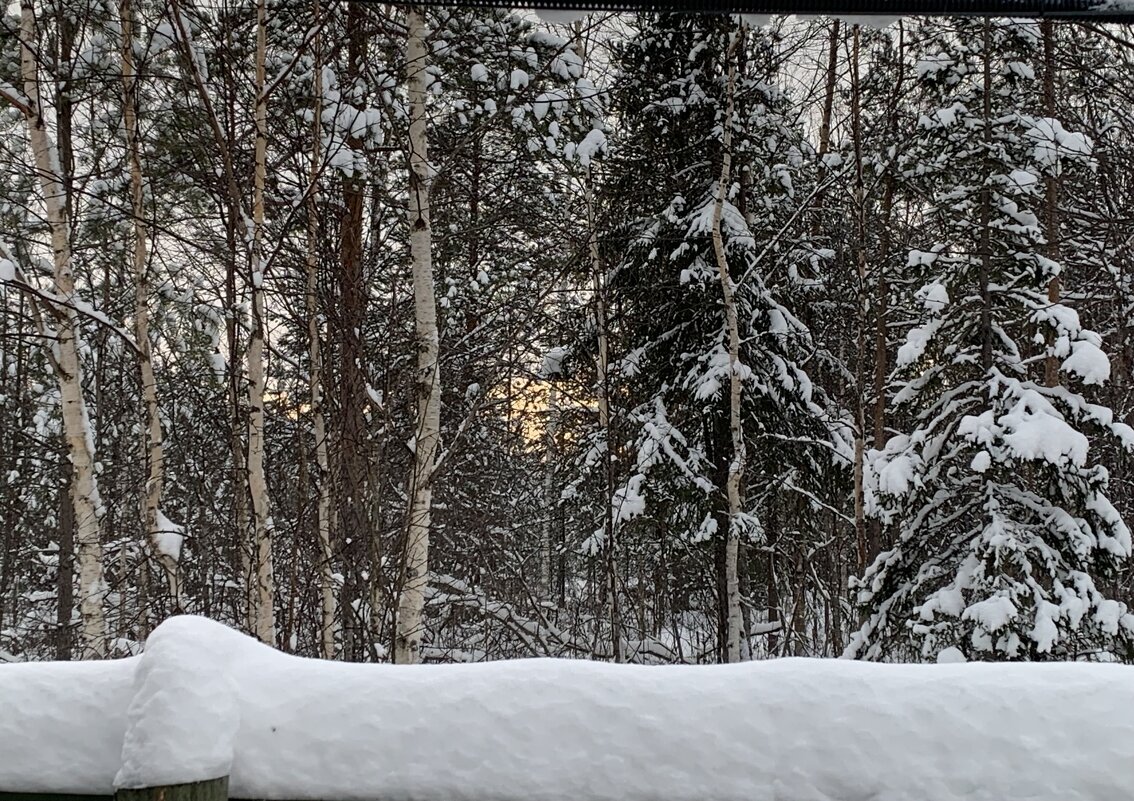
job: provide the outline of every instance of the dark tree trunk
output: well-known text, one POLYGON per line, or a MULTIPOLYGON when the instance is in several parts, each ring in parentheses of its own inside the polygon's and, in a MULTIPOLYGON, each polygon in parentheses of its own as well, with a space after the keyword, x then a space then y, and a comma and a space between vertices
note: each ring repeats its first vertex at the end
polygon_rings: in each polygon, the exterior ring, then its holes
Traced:
POLYGON ((72 622, 74 603, 74 574, 75 552, 74 548, 75 522, 74 509, 71 497, 71 488, 72 480, 70 463, 65 461, 63 470, 64 478, 59 494, 58 563, 56 580, 57 592, 55 659, 64 661, 70 660, 72 655, 74 634, 72 622))
MULTIPOLYGON (((352 176, 343 182, 343 211, 340 228, 339 314, 333 334, 339 342, 339 396, 338 439, 335 448, 338 476, 339 539, 338 546, 344 577, 340 609, 343 617, 343 657, 348 660, 364 659, 367 647, 365 616, 354 613, 355 602, 369 598, 369 585, 362 575, 372 575, 367 569, 372 533, 370 524, 367 479, 368 438, 365 419, 366 389, 362 335, 366 318, 367 298, 364 280, 364 241, 365 181, 352 176)), ((349 2, 347 9, 347 86, 355 86, 362 77, 367 51, 366 12, 362 2, 349 2)), ((352 137, 346 144, 357 153, 364 143, 352 137)), ((362 98, 353 97, 355 104, 362 104, 362 98)))

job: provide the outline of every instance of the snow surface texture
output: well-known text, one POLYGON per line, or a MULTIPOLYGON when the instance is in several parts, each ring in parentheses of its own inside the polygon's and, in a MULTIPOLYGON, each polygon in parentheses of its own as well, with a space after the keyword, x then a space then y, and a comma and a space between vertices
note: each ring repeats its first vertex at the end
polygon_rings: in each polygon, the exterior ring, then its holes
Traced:
POLYGON ((135 669, 140 658, 133 658, 101 662, 14 663, 0 665, 0 792, 57 793, 65 794, 112 793, 113 781, 120 762, 135 669))
POLYGON ((114 780, 115 786, 132 788, 155 787, 229 776, 234 750, 234 740, 241 723, 237 687, 227 670, 225 646, 240 648, 245 638, 229 628, 196 618, 175 619, 156 629, 148 639, 134 675, 134 695, 128 710, 128 725, 121 753, 122 766, 114 780))
POLYGON ((341 799, 649 801, 849 801, 924 801, 1044 799, 1104 801, 1128 797, 1134 782, 1134 670, 1116 665, 885 665, 829 660, 793 659, 715 667, 647 667, 550 660, 416 667, 342 664, 285 656, 218 624, 199 618, 179 616, 155 630, 141 659, 77 665, 37 664, 0 666, 0 790, 108 792, 117 786, 205 779, 230 769, 232 798, 341 799))

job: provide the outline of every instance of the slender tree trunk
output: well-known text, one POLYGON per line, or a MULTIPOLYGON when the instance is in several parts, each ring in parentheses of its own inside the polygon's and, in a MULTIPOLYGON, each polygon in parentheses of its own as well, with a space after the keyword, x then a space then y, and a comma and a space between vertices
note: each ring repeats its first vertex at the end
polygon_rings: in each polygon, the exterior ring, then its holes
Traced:
POLYGON ((617 577, 618 547, 618 535, 614 509, 615 475, 610 407, 609 344, 606 301, 606 285, 598 243, 594 203, 594 181, 588 166, 585 181, 588 234, 588 250, 594 292, 597 345, 596 364, 596 395, 599 418, 599 427, 604 440, 602 454, 605 489, 603 526, 604 530, 605 578, 613 662, 623 662, 622 643, 622 628, 617 577))
MULTIPOLYGON (((318 194, 315 190, 319 180, 322 156, 322 116, 323 94, 322 33, 317 33, 313 44, 314 58, 313 78, 314 118, 312 126, 312 144, 309 194, 307 200, 306 306, 309 362, 309 392, 315 451, 317 500, 316 528, 320 562, 319 566, 320 606, 321 613, 319 642, 323 658, 330 659, 335 657, 335 633, 337 608, 335 592, 333 553, 331 539, 332 494, 330 463, 326 428, 323 383, 323 363, 318 296, 319 250, 319 211, 318 194)), ((314 26, 321 25, 321 0, 314 0, 314 26)))
POLYGON ((244 444, 245 420, 242 384, 243 377, 241 345, 241 327, 238 320, 240 313, 237 290, 238 254, 237 229, 240 217, 238 208, 233 206, 226 210, 226 243, 228 247, 225 286, 226 327, 228 376, 227 385, 227 400, 229 412, 229 449, 232 466, 230 481, 235 538, 233 544, 240 557, 241 574, 246 582, 241 611, 248 629, 253 630, 254 610, 252 602, 255 594, 249 589, 254 582, 254 568, 252 556, 247 545, 251 536, 251 526, 249 511, 247 456, 244 444))
MULTIPOLYGON (((738 181, 740 190, 739 208, 749 229, 756 228, 757 222, 756 204, 750 203, 753 189, 753 172, 750 164, 742 163, 739 167, 738 181)), ((751 555, 753 548, 751 543, 739 541, 737 549, 737 560, 738 564, 737 577, 739 587, 751 587, 754 568, 751 555)), ((740 661, 752 660, 752 606, 741 602, 742 627, 740 661)), ((748 27, 743 25, 740 30, 737 56, 738 64, 738 74, 742 80, 748 78, 747 36, 748 27)), ((826 111, 827 129, 826 140, 821 134, 820 149, 826 148, 829 144, 830 113, 826 111)), ((727 643, 727 627, 728 623, 726 614, 724 624, 725 635, 722 639, 727 643)), ((838 22, 836 19, 832 33, 832 37, 837 37, 838 22)), ((724 592, 727 597, 727 580, 724 592)), ((727 646, 723 653, 727 657, 727 646)))
MULTIPOLYGON (((249 630, 256 631, 257 569, 253 552, 252 527, 249 517, 249 482, 247 458, 242 433, 251 427, 244 424, 242 373, 238 366, 242 363, 237 285, 239 241, 244 241, 248 232, 238 233, 247 217, 244 211, 242 193, 237 181, 231 148, 236 139, 236 88, 232 71, 225 70, 226 125, 222 125, 221 119, 214 107, 206 81, 199 68, 201 60, 192 40, 179 0, 169 0, 170 16, 186 70, 207 118, 221 162, 228 199, 224 209, 227 253, 225 293, 228 383, 228 401, 231 414, 229 437, 229 446, 232 463, 231 486, 233 517, 236 533, 234 545, 246 584, 239 611, 249 630)), ((230 50, 234 46, 231 29, 225 29, 226 45, 230 50)))
POLYGON ((832 511, 829 518, 829 529, 831 533, 832 546, 827 549, 827 571, 828 583, 831 589, 827 604, 827 631, 830 644, 830 649, 827 655, 837 657, 841 655, 844 649, 843 638, 843 608, 842 603, 847 591, 847 583, 842 561, 843 551, 839 544, 842 539, 843 524, 832 511))
MULTIPOLYGON (((557 375, 548 375, 546 422, 544 433, 544 457, 543 494, 544 512, 540 531, 538 581, 539 592, 542 599, 551 600, 554 589, 553 560, 554 547, 553 540, 558 504, 556 474, 559 460, 558 439, 562 416, 557 375)), ((475 276, 480 262, 479 243, 480 227, 478 221, 482 151, 482 143, 478 137, 476 144, 472 180, 472 200, 470 204, 472 223, 469 248, 469 277, 475 276)), ((558 320, 560 313, 560 296, 563 288, 561 280, 557 278, 552 293, 549 312, 553 320, 558 320)), ((582 51, 580 25, 576 21, 576 51, 582 51)), ((475 328, 466 324, 466 331, 471 332, 475 328)))
POLYGON ((819 134, 819 141, 818 154, 821 157, 829 152, 830 146, 834 99, 837 80, 838 53, 840 41, 840 20, 836 19, 831 22, 829 31, 828 44, 828 55, 824 95, 819 134))
POLYGON ((743 624, 741 609, 738 565, 739 543, 739 516, 742 510, 742 484, 746 458, 741 413, 743 383, 741 375, 739 323, 735 287, 730 274, 722 231, 722 216, 731 180, 732 132, 735 103, 736 71, 736 51, 740 36, 738 32, 733 32, 727 52, 727 92, 726 111, 723 123, 722 161, 712 219, 712 243, 722 290, 726 321, 730 370, 729 415, 732 450, 727 482, 728 506, 728 525, 724 567, 728 632, 726 659, 729 663, 740 661, 743 624))
POLYGON ((59 494, 58 549, 58 562, 56 572, 57 608, 56 607, 55 660, 66 661, 72 658, 74 636, 73 631, 75 547, 74 539, 75 531, 75 514, 70 489, 71 482, 69 465, 65 465, 64 474, 64 483, 59 494))
POLYGON ((862 150, 860 66, 860 27, 856 24, 852 29, 851 90, 852 131, 854 166, 854 245, 857 280, 858 321, 856 336, 855 370, 856 376, 854 462, 854 520, 860 572, 865 569, 873 555, 868 548, 865 516, 864 487, 867 388, 865 374, 867 320, 869 313, 866 290, 867 271, 866 254, 866 216, 862 150))
POLYGON ((991 21, 987 19, 983 20, 982 50, 983 74, 982 136, 984 165, 980 198, 979 289, 981 300, 981 365, 987 387, 987 396, 991 400, 991 371, 993 363, 993 336, 991 314, 991 246, 990 231, 992 198, 989 183, 991 172, 991 133, 992 119, 991 100, 992 82, 991 69, 992 47, 991 21))
MULTIPOLYGON (((841 25, 838 19, 831 22, 829 30, 826 74, 821 112, 817 153, 819 161, 819 183, 822 184, 827 178, 828 171, 824 157, 830 151, 831 127, 837 81, 838 54, 841 37, 841 25)), ((824 215, 820 213, 813 216, 812 234, 817 236, 820 232, 824 215)), ((815 199, 815 208, 821 212, 824 207, 826 192, 821 192, 815 199)))
MULTIPOLYGON (((11 597, 14 587, 16 557, 20 538, 16 523, 23 509, 15 487, 9 487, 0 516, 0 584, 0 630, 6 629, 9 609, 14 620, 19 614, 16 600, 11 597)), ((26 345, 23 337, 14 341, 0 341, 0 392, 7 396, 18 387, 24 386, 26 361, 25 357, 26 345)), ((13 437, 0 439, 0 452, 4 457, 0 470, 0 475, 9 475, 19 457, 19 451, 13 437)), ((17 296, 13 305, 5 308, 3 314, 5 326, 10 320, 21 319, 27 304, 22 293, 17 296)), ((11 431, 21 431, 25 422, 25 404, 20 403, 6 419, 11 431)), ((69 482, 64 476, 60 495, 69 493, 69 482)), ((0 300, 9 301, 8 288, 0 288, 0 300)), ((60 572, 63 568, 62 543, 60 543, 60 572)), ((71 608, 69 603, 67 621, 70 622, 71 608)))
POLYGON ((184 607, 180 583, 178 554, 163 546, 160 506, 164 482, 164 441, 151 348, 149 326, 150 276, 147 248, 147 231, 144 219, 145 211, 144 182, 141 160, 137 111, 138 99, 133 50, 133 16, 131 0, 121 0, 120 5, 123 106, 126 147, 129 164, 133 226, 133 262, 135 282, 135 315, 134 334, 139 353, 139 365, 146 424, 143 440, 148 472, 143 508, 143 517, 151 548, 166 575, 174 611, 181 611, 184 607))
MULTIPOLYGON (((240 232, 244 218, 241 192, 237 185, 230 150, 236 141, 236 77, 231 69, 225 71, 226 128, 222 132, 219 120, 209 105, 209 97, 203 78, 197 70, 198 60, 190 42, 188 30, 179 28, 180 38, 185 46, 185 58, 195 80, 199 96, 209 109, 216 143, 221 152, 228 185, 229 201, 225 210, 226 255, 225 298, 228 377, 227 389, 230 414, 229 445, 232 464, 231 487, 233 518, 235 529, 234 547, 240 557, 241 574, 245 583, 242 610, 246 628, 253 632, 255 615, 254 598, 255 568, 253 555, 249 547, 252 534, 249 505, 247 458, 245 439, 247 431, 246 411, 244 407, 244 365, 246 356, 242 349, 241 296, 238 290, 238 280, 240 269, 240 243, 245 237, 240 232)), ((175 25, 182 26, 182 14, 177 0, 171 1, 175 25)), ((226 49, 231 53, 234 46, 231 30, 226 30, 226 49)))
POLYGON ((609 344, 606 299, 606 284, 598 242, 594 198, 594 182, 591 169, 588 165, 585 178, 585 191, 588 234, 588 254, 591 270, 594 295, 597 345, 596 364, 596 395, 600 428, 604 441, 602 456, 605 487, 604 519, 605 577, 611 634, 612 657, 615 662, 623 662, 622 643, 622 628, 617 578, 618 536, 613 504, 615 491, 615 475, 610 407, 609 344))
MULTIPOLYGON (((51 74, 54 80, 56 132, 55 143, 59 161, 59 176, 64 192, 64 220, 73 220, 74 183, 73 122, 74 106, 70 95, 76 27, 70 8, 62 2, 50 7, 54 15, 56 34, 52 51, 51 74)), ((67 652, 66 659, 71 659, 75 641, 73 626, 75 571, 76 567, 75 510, 72 498, 73 482, 69 469, 65 469, 60 528, 60 574, 56 581, 61 595, 57 610, 57 622, 65 626, 56 650, 67 652)), ((95 372, 93 384, 93 408, 104 408, 102 401, 103 375, 105 368, 105 333, 101 331, 95 333, 95 372)), ((100 439, 97 423, 91 434, 95 454, 99 452, 100 439)), ((103 280, 104 293, 109 289, 109 277, 103 280)), ((41 333, 51 333, 44 327, 41 333)))
MULTIPOLYGON (((344 612, 343 631, 344 657, 359 660, 365 653, 366 635, 363 615, 352 614, 355 602, 368 598, 365 576, 373 572, 366 569, 374 533, 370 524, 366 467, 368 435, 364 414, 366 398, 362 337, 366 312, 366 289, 364 281, 364 220, 366 180, 355 173, 343 180, 343 214, 340 225, 340 266, 339 277, 340 299, 338 321, 339 359, 338 366, 340 378, 337 455, 339 486, 339 510, 337 518, 341 528, 341 548, 344 573, 342 608, 344 612)), ((361 113, 363 98, 354 94, 363 80, 367 46, 364 4, 356 1, 347 5, 347 86, 351 87, 350 100, 361 113)), ((357 154, 365 146, 361 139, 350 136, 346 146, 357 154)))
MULTIPOLYGON (((767 573, 766 593, 767 621, 770 625, 782 623, 783 617, 780 606, 781 602, 778 577, 779 568, 778 549, 781 534, 778 504, 774 500, 768 505, 765 524, 767 555, 766 569, 767 573)), ((768 656, 777 656, 780 644, 780 635, 778 629, 772 629, 769 633, 767 639, 768 656)))
MULTIPOLYGON (((242 198, 228 149, 236 143, 236 93, 235 76, 230 69, 226 71, 227 128, 223 135, 214 114, 215 139, 224 149, 224 162, 229 184, 229 202, 226 211, 226 237, 227 255, 225 292, 228 357, 228 398, 230 413, 229 445, 232 462, 231 492, 236 535, 233 544, 240 557, 245 585, 243 603, 244 622, 249 631, 255 631, 255 594, 252 590, 255 580, 255 561, 249 545, 252 535, 246 444, 247 416, 244 401, 245 362, 247 357, 242 344, 242 294, 238 289, 241 252, 240 242, 244 240, 242 198)), ((196 71, 197 62, 194 52, 190 51, 187 57, 198 83, 198 91, 203 101, 207 101, 208 95, 201 76, 196 71)), ((233 45, 231 31, 226 31, 226 44, 230 52, 233 45)), ((175 19, 180 19, 181 11, 174 5, 175 19)))
MULTIPOLYGON (((603 579, 610 630, 612 661, 619 662, 624 660, 621 616, 617 576, 618 547, 614 505, 615 481, 610 407, 609 344, 607 297, 605 277, 598 238, 593 167, 592 163, 584 167, 583 186, 587 232, 587 253, 593 293, 597 351, 595 358, 596 376, 595 389, 600 431, 603 438, 602 465, 605 489, 603 521, 604 573, 603 579)), ((581 20, 574 24, 574 40, 576 49, 586 70, 588 55, 581 20)), ((560 575, 561 585, 565 580, 565 575, 560 575)))
MULTIPOLYGON (((879 241, 875 269, 874 294, 873 403, 872 415, 873 447, 877 450, 884 449, 888 440, 886 421, 888 374, 888 344, 889 286, 886 273, 892 247, 891 221, 894 190, 894 176, 888 171, 883 180, 883 195, 881 203, 879 241)), ((882 523, 875 517, 868 521, 866 543, 867 561, 872 561, 883 548, 882 523)))
MULTIPOLYGON (((888 372, 889 281, 887 273, 893 249, 892 217, 896 184, 895 172, 897 165, 892 161, 887 163, 883 181, 883 193, 878 223, 879 235, 875 273, 874 343, 873 428, 873 448, 880 450, 885 447, 889 437, 886 427, 888 372)), ((898 22, 897 59, 898 69, 889 105, 887 125, 889 133, 888 145, 895 147, 899 137, 898 122, 898 108, 904 81, 904 22, 898 22)), ((883 549, 883 530, 880 519, 874 518, 869 521, 867 546, 872 559, 883 549)))
POLYGON ((806 652, 807 630, 807 592, 808 578, 807 559, 801 551, 797 557, 792 616, 792 635, 793 639, 792 652, 793 656, 803 656, 806 652))
MULTIPOLYGON (((58 305, 51 310, 55 319, 56 355, 52 361, 60 387, 62 414, 68 454, 71 464, 71 493, 74 512, 83 655, 103 658, 107 653, 107 631, 104 606, 106 590, 103 574, 103 552, 100 535, 103 509, 94 468, 95 456, 92 430, 82 389, 79 314, 72 305, 58 305)), ((27 106, 23 109, 51 233, 55 292, 62 301, 71 304, 76 298, 69 224, 66 207, 66 193, 59 154, 51 139, 41 105, 35 47, 38 41, 33 0, 21 0, 21 70, 27 106)))
MULTIPOLYGON (((55 143, 59 161, 59 176, 65 192, 65 219, 73 220, 74 184, 75 164, 73 146, 73 129, 74 107, 71 91, 71 81, 75 67, 73 62, 77 32, 76 20, 73 15, 77 9, 64 2, 57 2, 48 7, 54 11, 56 26, 55 44, 51 72, 54 78, 56 121, 57 132, 55 143)), ((106 292, 109 279, 103 283, 106 292)))
POLYGON ((557 506, 556 484, 555 480, 556 468, 559 459, 557 438, 561 421, 561 412, 557 385, 552 381, 548 388, 547 422, 544 434, 545 458, 546 463, 543 487, 545 510, 541 527, 539 553, 539 588, 542 598, 548 599, 552 598, 554 581, 553 570, 553 531, 556 518, 555 510, 557 506))
POLYGON ((432 489, 440 436, 440 404, 439 337, 433 279, 430 218, 430 190, 431 178, 427 146, 427 124, 425 103, 428 84, 425 21, 420 7, 412 6, 407 10, 407 78, 410 109, 409 139, 410 183, 409 193, 410 249, 413 273, 417 350, 417 417, 410 505, 395 637, 395 663, 420 663, 422 655, 425 592, 428 582, 432 489))
POLYGON ((250 267, 252 307, 252 324, 247 354, 249 387, 248 446, 248 482, 252 511, 253 535, 250 549, 254 570, 251 605, 253 610, 252 630, 263 643, 274 644, 276 632, 272 549, 274 530, 264 464, 265 434, 264 297, 262 262, 267 133, 267 99, 265 94, 266 28, 266 0, 258 0, 255 77, 255 158, 253 192, 250 267))
MULTIPOLYGON (((1053 173, 1044 178, 1045 192, 1043 227, 1045 241, 1044 256, 1057 264, 1060 258, 1059 227, 1059 177, 1053 173)), ((1044 65, 1043 74, 1043 99, 1045 116, 1054 120, 1055 114, 1056 83, 1055 64, 1055 25, 1051 19, 1043 19, 1040 24, 1043 44, 1044 65)), ((1045 360, 1045 384, 1053 388, 1060 383, 1058 358, 1050 354, 1045 360)), ((1055 305, 1060 301, 1061 281, 1059 274, 1050 277, 1047 289, 1048 302, 1055 305)), ((1048 341, 1053 340, 1053 332, 1048 333, 1048 341)))
POLYGON ((892 249, 892 233, 890 229, 894 194, 894 176, 888 172, 883 181, 883 196, 881 201, 878 258, 876 268, 875 292, 874 373, 873 443, 876 450, 884 447, 888 439, 886 428, 886 394, 888 370, 888 341, 887 330, 889 307, 889 285, 885 271, 892 249))

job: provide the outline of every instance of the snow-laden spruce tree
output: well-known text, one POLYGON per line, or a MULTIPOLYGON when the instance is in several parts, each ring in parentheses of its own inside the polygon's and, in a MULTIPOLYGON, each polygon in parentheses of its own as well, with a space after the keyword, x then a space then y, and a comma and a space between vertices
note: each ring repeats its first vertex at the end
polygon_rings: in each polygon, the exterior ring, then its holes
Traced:
POLYGON ((879 555, 858 585, 865 619, 846 652, 857 658, 931 660, 946 652, 978 660, 1066 659, 1093 654, 1129 654, 1134 642, 1134 617, 1122 603, 1107 598, 1107 579, 1131 551, 1131 533, 1107 496, 1107 470, 1092 459, 1092 446, 1101 438, 1116 437, 1134 447, 1134 433, 1107 409, 1089 402, 1076 388, 1105 382, 1110 370, 1097 335, 1083 327, 1076 312, 1048 290, 1061 265, 1043 254, 1043 178, 1089 160, 1090 140, 1065 130, 1058 121, 1028 112, 1037 107, 1032 64, 1038 61, 1038 29, 1032 24, 968 21, 935 30, 916 68, 925 88, 926 108, 918 123, 918 142, 905 163, 905 178, 924 192, 923 245, 909 253, 907 272, 922 314, 897 353, 897 405, 913 423, 873 456, 874 511, 890 529, 892 546, 879 555), (1059 367, 1045 382, 1045 365, 1054 359, 1059 367))
POLYGON ((811 348, 809 331, 788 308, 774 282, 789 272, 778 242, 797 200, 793 179, 803 162, 800 131, 787 115, 787 98, 769 79, 765 35, 726 17, 662 15, 641 17, 633 39, 620 48, 614 105, 620 109, 622 129, 614 150, 607 199, 612 231, 606 239, 613 274, 610 286, 614 329, 622 356, 614 364, 619 397, 630 411, 623 425, 631 456, 614 501, 617 527, 640 516, 679 542, 710 542, 716 586, 718 659, 731 661, 748 653, 748 637, 737 638, 742 595, 735 541, 760 542, 764 506, 802 473, 811 473, 809 442, 826 436, 810 379, 800 366, 811 348))

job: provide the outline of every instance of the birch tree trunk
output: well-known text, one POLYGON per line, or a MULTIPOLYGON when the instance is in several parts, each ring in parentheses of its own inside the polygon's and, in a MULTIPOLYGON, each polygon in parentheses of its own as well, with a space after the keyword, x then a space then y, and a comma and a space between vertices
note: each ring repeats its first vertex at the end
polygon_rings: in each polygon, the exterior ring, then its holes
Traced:
POLYGON ((410 184, 409 191, 410 254, 412 263, 417 344, 417 413, 408 525, 397 611, 394 657, 396 663, 413 664, 421 661, 425 591, 428 583, 428 556, 430 540, 432 487, 440 434, 440 401, 439 341, 431 255, 430 194, 431 175, 428 159, 425 99, 428 86, 424 17, 420 7, 412 6, 407 10, 407 37, 406 52, 408 95, 410 104, 409 143, 410 184))
POLYGON ((226 266, 225 293, 229 375, 228 389, 232 423, 229 445, 233 464, 233 510, 243 571, 246 578, 245 607, 247 628, 267 643, 274 640, 274 595, 271 554, 272 527, 263 462, 264 440, 263 295, 262 248, 266 167, 266 127, 267 97, 265 93, 266 9, 262 0, 257 5, 256 88, 256 138, 253 204, 251 216, 245 210, 242 191, 237 181, 232 145, 235 140, 235 87, 228 87, 227 130, 213 105, 205 74, 199 69, 204 60, 194 45, 179 0, 169 0, 170 14, 187 73, 204 110, 220 159, 228 197, 226 208, 226 241, 230 258, 226 266), (240 233, 248 247, 252 301, 252 329, 243 358, 248 375, 249 412, 246 423, 247 449, 242 439, 241 374, 236 365, 241 362, 237 280, 240 233))
POLYGON ((741 374, 739 324, 734 282, 730 274, 723 237, 722 224, 723 210, 731 183, 732 131, 735 103, 736 68, 735 57, 740 35, 735 31, 731 36, 726 56, 727 64, 726 112, 723 120, 722 161, 712 219, 712 243, 721 285, 726 319, 730 371, 729 388, 729 422, 732 450, 727 481, 728 509, 728 526, 724 564, 727 618, 726 662, 740 662, 742 650, 741 636, 743 628, 738 571, 739 541, 738 518, 742 509, 741 490, 746 457, 741 415, 741 405, 743 385, 741 374))
POLYGON ((106 589, 103 574, 103 553, 100 536, 100 521, 103 511, 95 473, 94 441, 82 388, 79 315, 73 304, 76 297, 69 224, 66 209, 66 192, 61 174, 59 154, 48 132, 41 105, 35 47, 38 41, 33 0, 21 0, 21 72, 26 100, 24 114, 51 233, 55 292, 62 302, 52 310, 55 321, 55 356, 51 361, 60 386, 62 418, 71 468, 70 490, 75 518, 75 540, 83 654, 103 658, 107 653, 107 629, 103 605, 106 589))
POLYGON ((146 422, 144 441, 148 472, 143 508, 144 520, 151 547, 166 576, 174 609, 178 613, 184 609, 177 554, 164 546, 160 508, 164 479, 164 442, 149 333, 149 309, 150 281, 146 226, 144 220, 144 184, 141 160, 137 111, 137 81, 133 51, 133 25, 131 0, 121 0, 120 6, 123 107, 126 146, 129 165, 134 240, 133 263, 136 289, 134 334, 139 353, 139 367, 146 422))
MULTIPOLYGON (((320 590, 321 608, 320 638, 322 658, 331 659, 335 656, 335 632, 336 604, 331 536, 332 524, 331 476, 323 397, 323 364, 317 290, 319 259, 318 244, 319 222, 318 194, 315 190, 319 178, 322 155, 322 128, 321 121, 323 97, 321 31, 313 43, 314 54, 313 85, 314 113, 309 194, 307 201, 308 237, 306 259, 306 309, 308 329, 309 379, 310 400, 317 472, 317 534, 320 557, 320 590)), ((314 0, 314 26, 321 25, 321 0, 314 0)))
POLYGON ((267 132, 267 98, 265 92, 266 30, 266 0, 257 0, 257 32, 255 70, 255 149, 250 266, 252 309, 252 323, 247 355, 249 384, 248 453, 248 483, 252 509, 253 535, 250 552, 253 556, 253 585, 250 589, 253 617, 251 627, 258 639, 269 644, 275 643, 274 586, 272 552, 274 525, 270 513, 270 505, 264 465, 265 377, 263 353, 265 332, 262 260, 267 132))

